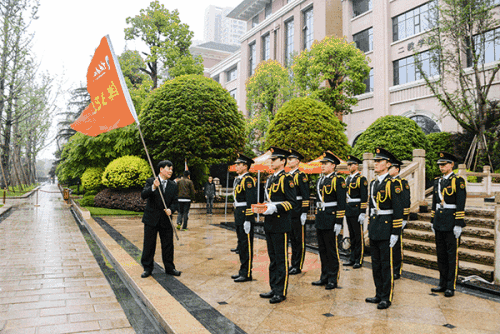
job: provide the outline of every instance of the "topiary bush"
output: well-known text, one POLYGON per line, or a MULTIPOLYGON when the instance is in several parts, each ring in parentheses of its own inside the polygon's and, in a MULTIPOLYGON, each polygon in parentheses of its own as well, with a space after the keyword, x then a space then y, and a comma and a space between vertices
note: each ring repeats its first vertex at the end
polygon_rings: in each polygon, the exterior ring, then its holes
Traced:
POLYGON ((452 134, 447 132, 438 132, 436 133, 431 133, 426 136, 428 140, 429 144, 429 148, 426 154, 427 161, 426 171, 426 175, 428 179, 433 179, 436 177, 441 176, 441 173, 437 164, 437 159, 438 161, 440 151, 445 151, 453 154, 454 146, 452 140, 452 134))
POLYGON ((284 104, 277 112, 273 120, 270 124, 266 138, 266 146, 276 146, 284 148, 294 148, 301 152, 304 156, 304 160, 308 161, 316 158, 326 150, 330 150, 335 154, 341 158, 345 158, 350 151, 343 125, 335 115, 331 108, 324 103, 308 97, 294 98, 284 104))
POLYGON ((82 185, 86 191, 86 193, 89 191, 97 191, 103 188, 102 180, 102 176, 104 171, 104 168, 98 167, 90 167, 86 169, 81 178, 82 185))
POLYGON ((141 189, 112 190, 114 189, 104 189, 95 196, 94 201, 94 206, 99 207, 111 209, 116 209, 140 212, 144 211, 146 204, 146 200, 141 199, 141 189))
POLYGON ((239 111, 235 100, 220 84, 209 78, 199 75, 183 75, 167 81, 160 87, 152 91, 143 106, 140 116, 141 127, 152 159, 156 162, 167 158, 174 164, 174 174, 184 171, 184 162, 186 158, 195 187, 200 187, 204 181, 211 165, 234 161, 238 152, 244 148, 245 142, 244 133, 245 129, 243 117, 239 111))
POLYGON ((78 200, 80 206, 85 207, 93 207, 94 205, 94 195, 85 195, 84 197, 78 200))
POLYGON ((149 164, 144 159, 133 156, 126 156, 113 160, 106 168, 102 176, 102 182, 104 186, 113 189, 126 189, 143 187, 147 178, 153 175, 152 174, 149 164))

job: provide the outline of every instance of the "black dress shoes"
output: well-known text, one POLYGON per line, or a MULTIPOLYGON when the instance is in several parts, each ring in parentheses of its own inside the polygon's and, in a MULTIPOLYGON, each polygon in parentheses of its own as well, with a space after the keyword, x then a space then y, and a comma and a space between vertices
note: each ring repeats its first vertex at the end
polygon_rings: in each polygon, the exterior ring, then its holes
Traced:
POLYGON ((234 282, 241 282, 252 281, 252 277, 251 276, 249 277, 239 276, 238 278, 234 279, 234 282))
POLYGON ((447 288, 444 294, 445 297, 450 297, 454 296, 454 290, 448 289, 447 288))
POLYGON ((266 293, 261 293, 259 296, 262 298, 272 298, 274 296, 274 292, 272 291, 270 291, 266 293))
POLYGON ((234 274, 236 275, 231 275, 232 280, 233 279, 236 279, 240 277, 240 275, 238 274, 234 274))
POLYGON ((231 248, 231 252, 237 252, 238 249, 237 248, 233 248, 232 250, 231 248))
POLYGON ((181 275, 181 271, 179 271, 175 269, 168 271, 166 271, 166 274, 174 276, 179 276, 181 275))
POLYGON ((381 302, 381 299, 378 297, 369 297, 364 300, 368 303, 373 303, 377 304, 381 302))
POLYGON ((327 290, 331 290, 337 288, 337 284, 335 283, 328 283, 327 285, 326 283, 325 289, 327 290))
POLYGON ((356 263, 353 265, 353 269, 358 269, 362 267, 362 265, 358 263, 356 263))
POLYGON ((383 300, 385 301, 381 301, 377 306, 377 309, 386 309, 390 307, 391 306, 391 302, 389 301, 383 300))
POLYGON ((327 284, 329 282, 325 281, 319 280, 317 281, 315 281, 311 283, 312 285, 317 286, 322 286, 327 284))
POLYGON ((352 266, 356 263, 353 261, 347 261, 349 262, 344 262, 343 265, 346 266, 352 266))
POLYGON ((302 272, 301 271, 299 268, 291 268, 289 271, 289 275, 296 275, 302 272))
POLYGON ((276 295, 272 297, 269 302, 272 304, 279 303, 285 300, 286 300, 286 296, 279 295, 281 296, 276 295))
POLYGON ((401 275, 399 274, 394 274, 393 277, 394 280, 396 280, 400 279, 401 275))
POLYGON ((437 286, 439 287, 431 288, 431 292, 445 292, 446 290, 446 288, 445 287, 437 286))
POLYGON ((151 276, 152 272, 147 270, 145 271, 141 274, 141 278, 146 278, 150 276, 151 276))

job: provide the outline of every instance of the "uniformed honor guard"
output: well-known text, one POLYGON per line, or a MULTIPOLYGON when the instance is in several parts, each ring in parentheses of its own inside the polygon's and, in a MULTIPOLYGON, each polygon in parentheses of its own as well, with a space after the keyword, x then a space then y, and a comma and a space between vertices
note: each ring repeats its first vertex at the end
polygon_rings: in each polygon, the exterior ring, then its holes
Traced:
POLYGON ((299 165, 304 156, 294 149, 289 149, 290 153, 287 160, 288 166, 291 169, 289 173, 293 178, 297 196, 297 207, 291 212, 292 228, 290 237, 292 252, 291 264, 289 272, 290 275, 295 275, 301 273, 302 270, 306 252, 305 245, 306 232, 305 225, 309 208, 309 199, 310 197, 308 176, 304 172, 299 170, 299 165))
POLYGON ((402 272, 403 248, 403 231, 408 221, 410 212, 411 200, 410 188, 407 180, 399 176, 400 171, 403 163, 399 160, 395 159, 397 160, 392 161, 392 165, 389 171, 390 176, 393 178, 394 182, 399 182, 399 186, 401 187, 403 195, 403 201, 404 209, 402 226, 400 238, 399 237, 396 244, 393 248, 393 266, 394 280, 400 279, 402 272))
POLYGON ((388 172, 395 158, 391 153, 382 148, 377 148, 375 159, 375 172, 379 176, 370 182, 369 210, 370 216, 368 229, 370 241, 370 246, 372 261, 372 270, 376 291, 375 297, 366 298, 366 302, 372 303, 376 303, 378 309, 387 309, 391 304, 393 296, 394 281, 393 274, 393 248, 400 237, 404 210, 402 189, 398 181, 394 183, 388 172))
POLYGON ((366 209, 368 204, 368 183, 366 178, 359 173, 359 165, 363 163, 361 160, 349 154, 347 163, 350 174, 346 180, 347 189, 346 200, 346 218, 351 244, 351 251, 349 261, 343 264, 346 266, 353 266, 353 269, 357 269, 362 267, 364 252, 364 246, 363 225, 365 218, 366 209))
POLYGON ((345 213, 346 197, 346 184, 343 178, 339 176, 334 172, 336 167, 341 161, 330 151, 325 151, 321 163, 321 167, 323 175, 318 181, 317 186, 317 210, 315 222, 315 226, 317 230, 318 247, 321 264, 321 275, 319 280, 312 282, 312 285, 323 286, 328 290, 337 288, 339 277, 339 265, 340 261, 338 249, 338 241, 337 237, 341 230, 345 213))
POLYGON ((280 303, 286 299, 288 284, 288 256, 287 252, 288 244, 288 236, 291 230, 291 213, 296 206, 296 190, 292 176, 285 172, 284 168, 286 163, 289 152, 283 149, 275 147, 271 147, 271 167, 275 172, 267 180, 265 188, 265 192, 267 209, 263 213, 265 217, 264 227, 266 238, 268 253, 270 259, 269 272, 269 276, 271 291, 259 295, 263 298, 270 298, 270 303, 280 303))
POLYGON ((439 177, 434 180, 434 187, 431 216, 432 229, 435 234, 437 258, 439 271, 440 275, 439 286, 430 290, 433 292, 444 292, 445 297, 450 297, 454 296, 459 265, 458 260, 458 250, 462 229, 465 225, 464 219, 465 213, 464 209, 466 200, 466 182, 462 177, 458 176, 453 173, 453 167, 457 160, 455 156, 446 152, 439 152, 440 157, 437 162, 443 177, 439 177))
POLYGON ((257 195, 255 179, 247 172, 254 161, 250 158, 242 154, 238 154, 238 159, 234 162, 238 175, 234 182, 234 213, 238 244, 237 248, 240 260, 240 268, 238 274, 230 276, 237 282, 252 281, 253 242, 254 238, 254 233, 253 226, 255 222, 255 216, 251 209, 251 205, 257 203, 257 195))

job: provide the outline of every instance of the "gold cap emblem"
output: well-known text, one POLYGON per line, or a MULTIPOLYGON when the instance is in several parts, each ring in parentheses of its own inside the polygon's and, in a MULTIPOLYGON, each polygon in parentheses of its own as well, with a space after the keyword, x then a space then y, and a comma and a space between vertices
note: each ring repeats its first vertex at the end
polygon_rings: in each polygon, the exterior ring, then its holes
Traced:
POLYGON ((274 150, 272 147, 270 150, 273 154, 274 150))
POLYGON ((440 157, 444 157, 444 154, 442 153, 440 153, 440 157))
POLYGON ((380 149, 376 149, 376 153, 380 153, 380 149))

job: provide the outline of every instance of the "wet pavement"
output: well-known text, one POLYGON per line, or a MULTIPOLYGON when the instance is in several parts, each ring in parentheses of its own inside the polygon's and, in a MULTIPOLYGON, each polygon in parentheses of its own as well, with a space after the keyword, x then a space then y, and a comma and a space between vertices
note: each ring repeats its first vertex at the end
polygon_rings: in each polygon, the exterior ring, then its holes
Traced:
POLYGON ((368 256, 362 269, 342 268, 338 289, 328 291, 310 284, 321 276, 318 254, 307 252, 303 273, 291 277, 287 301, 272 305, 258 294, 269 291, 268 260, 265 239, 255 239, 253 282, 234 283, 230 276, 236 273, 239 265, 238 256, 229 249, 236 247, 236 233, 219 225, 225 220, 224 215, 192 215, 187 231, 179 232, 180 241, 174 241, 176 267, 183 272, 179 278, 163 274, 159 241, 155 259, 157 263, 153 277, 141 280, 138 260, 142 249, 143 227, 139 217, 104 217, 88 222, 89 234, 78 224, 59 194, 40 193, 39 199, 41 206, 36 209, 29 200, 14 208, 0 222, 0 333, 66 333, 87 332, 132 333, 139 330, 132 328, 136 306, 128 306, 122 302, 123 287, 109 278, 109 272, 118 265, 126 275, 127 285, 142 289, 142 300, 161 323, 176 326, 176 333, 477 333, 500 333, 500 298, 492 296, 477 296, 457 291, 453 299, 429 292, 436 282, 436 271, 404 264, 404 278, 396 281, 393 304, 388 310, 378 310, 374 304, 367 304, 364 298, 374 296, 375 292, 368 256), (105 248, 102 254, 92 242, 90 235, 94 236, 98 245, 105 248))

